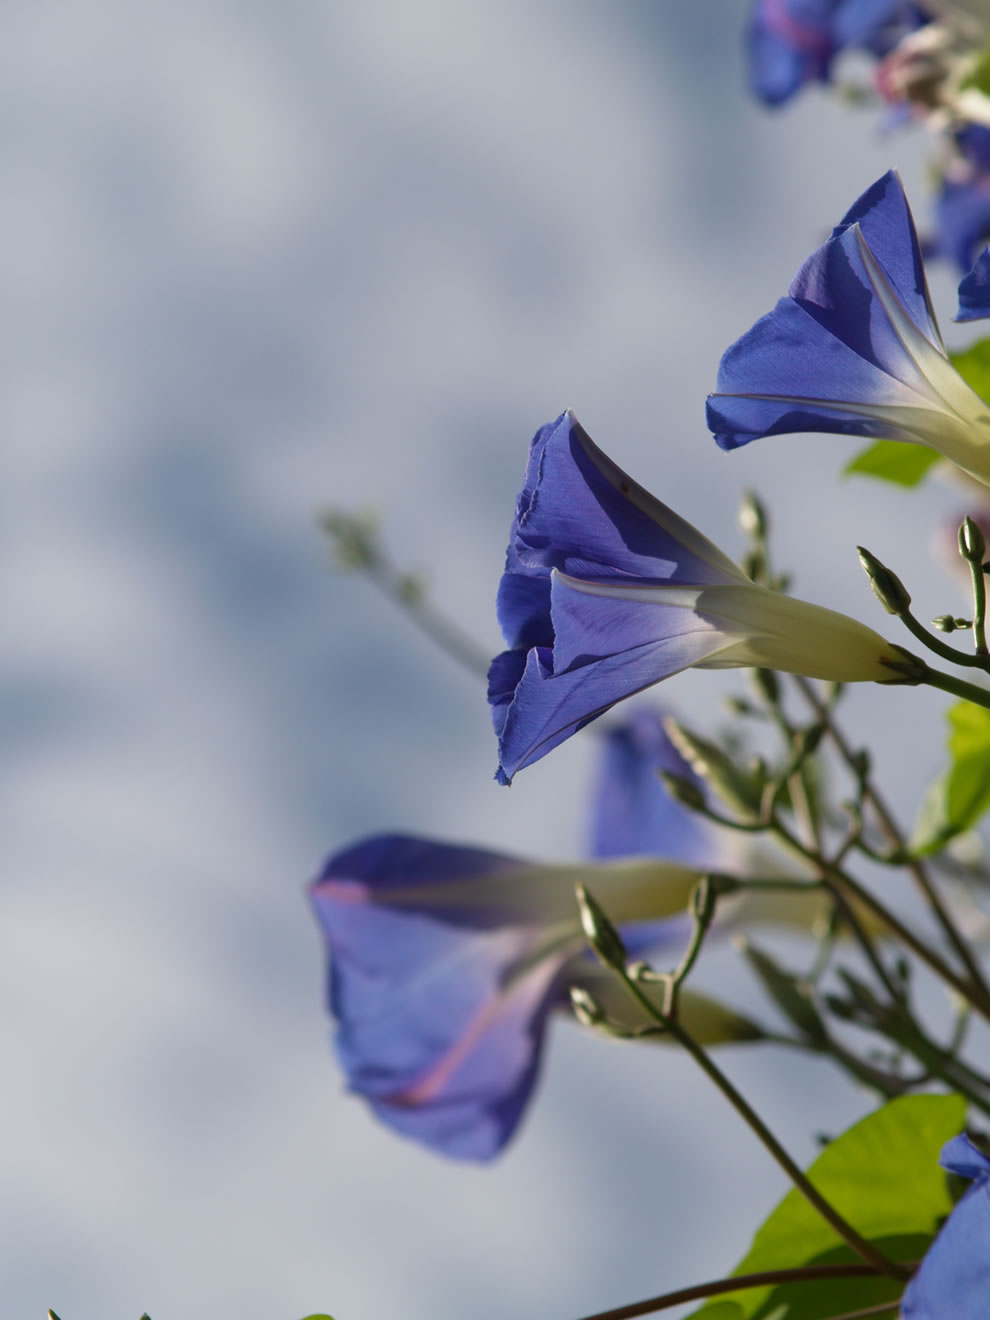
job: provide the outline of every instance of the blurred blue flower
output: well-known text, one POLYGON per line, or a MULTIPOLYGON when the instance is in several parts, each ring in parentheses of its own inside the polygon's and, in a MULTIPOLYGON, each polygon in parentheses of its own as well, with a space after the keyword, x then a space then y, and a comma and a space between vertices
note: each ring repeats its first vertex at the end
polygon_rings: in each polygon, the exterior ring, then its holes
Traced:
POLYGON ((826 242, 801 267, 783 300, 725 352, 720 365, 717 390, 708 400, 708 423, 722 449, 736 448, 760 436, 807 431, 893 439, 928 445, 986 484, 990 484, 990 408, 963 380, 947 357, 931 305, 918 238, 899 177, 892 170, 861 196, 826 242))
POLYGON ((489 671, 489 698, 500 751, 499 782, 508 783, 517 770, 539 758, 616 703, 687 667, 763 666, 825 679, 897 681, 904 656, 870 629, 845 616, 755 585, 711 542, 631 480, 594 443, 569 411, 543 428, 533 438, 523 490, 519 497, 497 601, 499 622, 510 649, 495 658, 489 671))
POLYGON ((936 233, 934 243, 930 245, 934 254, 952 260, 964 275, 970 271, 979 253, 990 237, 990 128, 977 124, 969 124, 952 135, 952 153, 943 168, 942 186, 936 205, 936 233))
POLYGON ((703 793, 704 785, 672 743, 664 728, 664 713, 652 707, 640 706, 601 731, 588 815, 590 824, 588 854, 597 859, 635 855, 676 856, 680 862, 711 870, 730 868, 740 855, 739 836, 715 829, 704 817, 682 805, 667 792, 659 776, 662 771, 690 781, 703 793), (673 840, 677 850, 670 851, 673 840))
POLYGON ((990 1313, 990 1159, 963 1134, 946 1143, 939 1160, 943 1167, 973 1182, 952 1211, 906 1289, 901 1302, 902 1320, 985 1320, 990 1313))
POLYGON ((972 268, 960 283, 958 290, 959 303, 955 321, 962 322, 983 319, 990 315, 990 247, 986 247, 977 258, 972 268))
MULTIPOLYGON (((457 1158, 484 1160, 495 1157, 514 1132, 536 1081, 549 1011, 566 1003, 570 984, 584 984, 605 997, 616 990, 585 949, 574 892, 576 882, 586 883, 615 921, 624 924, 631 952, 681 943, 685 930, 684 908, 700 873, 696 867, 654 859, 580 865, 543 865, 489 851, 393 834, 366 840, 330 858, 309 893, 330 951, 329 1000, 337 1025, 336 1050, 351 1090, 365 1098, 384 1123, 436 1150, 457 1158)), ((750 1024, 697 995, 687 995, 681 1006, 702 1038, 715 1041, 758 1035, 750 1024)), ((678 856, 678 819, 669 817, 665 841, 667 855, 678 856)))
MULTIPOLYGON (((936 204, 937 254, 953 261, 964 275, 971 270, 990 233, 990 173, 975 174, 965 181, 948 180, 944 182, 936 204)), ((956 320, 974 319, 963 314, 966 309, 962 309, 956 320)))
POLYGON ((750 88, 757 97, 769 105, 782 105, 809 81, 829 81, 833 59, 846 47, 861 47, 881 56, 887 53, 905 33, 928 21, 916 5, 900 0, 754 0, 746 33, 746 50, 750 88))

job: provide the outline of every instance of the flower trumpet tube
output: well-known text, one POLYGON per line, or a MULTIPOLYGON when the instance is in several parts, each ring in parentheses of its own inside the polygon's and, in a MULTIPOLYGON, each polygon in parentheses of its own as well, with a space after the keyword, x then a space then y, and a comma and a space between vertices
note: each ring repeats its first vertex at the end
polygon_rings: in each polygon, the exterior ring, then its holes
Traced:
POLYGON ((754 584, 732 561, 688 523, 632 481, 591 440, 572 413, 566 412, 534 436, 524 486, 518 501, 497 602, 499 621, 510 649, 495 658, 489 672, 489 695, 500 755, 497 777, 502 784, 616 703, 688 667, 762 666, 834 681, 916 681, 917 676, 904 652, 855 619, 754 584))
MULTIPOLYGON (((679 950, 685 934, 685 904, 701 873, 671 860, 641 859, 586 865, 541 865, 489 851, 397 835, 368 839, 330 858, 309 893, 330 952, 329 1001, 337 1023, 336 1050, 351 1090, 366 1099, 378 1117, 394 1129, 438 1151, 457 1158, 484 1160, 494 1157, 514 1133, 536 1083, 549 1013, 566 1003, 569 984, 598 985, 580 925, 574 885, 584 882, 629 936, 629 950, 668 945, 679 950)), ((712 1041, 755 1038, 759 1031, 739 1017, 696 995, 684 1011, 697 1010, 698 1026, 712 1041)))
POLYGON ((985 484, 990 484, 990 408, 961 378, 946 354, 930 300, 917 234, 899 176, 889 171, 859 198, 824 244, 802 266, 784 298, 724 353, 715 392, 708 399, 708 423, 720 447, 731 450, 761 436, 799 432, 828 432, 925 444, 985 484))

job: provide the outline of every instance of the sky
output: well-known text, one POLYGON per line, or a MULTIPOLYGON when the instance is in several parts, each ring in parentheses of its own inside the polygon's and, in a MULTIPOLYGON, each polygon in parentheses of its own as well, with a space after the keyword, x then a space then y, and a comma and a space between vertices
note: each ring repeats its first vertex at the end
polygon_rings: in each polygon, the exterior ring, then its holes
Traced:
MULTIPOLYGON (((9 1314, 82 1320, 268 1320, 326 1310, 338 1320, 567 1320, 731 1269, 784 1182, 689 1061, 662 1050, 618 1048, 562 1023, 554 1033, 539 1099, 504 1159, 486 1169, 447 1163, 387 1132, 344 1089, 330 1052, 323 951, 303 891, 325 856, 367 833, 398 829, 558 859, 581 856, 593 744, 577 738, 500 790, 484 692, 358 579, 335 574, 316 522, 321 507, 374 509, 397 561, 426 575, 433 600, 491 653, 500 647, 492 606, 529 436, 568 405, 613 459, 732 554, 742 549, 734 512, 747 486, 771 502, 778 557, 794 568, 798 593, 886 629, 852 549, 862 541, 912 581, 923 614, 964 608, 932 564, 929 532, 960 500, 936 485, 923 509, 903 492, 839 478, 854 441, 781 436, 725 456, 706 433, 702 408, 722 351, 782 294, 796 267, 869 182, 897 164, 921 217, 927 208, 924 138, 812 91, 782 114, 760 109, 745 94, 738 1, 368 0, 362 4, 31 0, 0 12, 0 524, 2 845, 0 971, 4 1011, 0 1286, 9 1314)), ((870 1106, 826 1070, 761 1047, 724 1060, 799 1159, 870 1106)), ((849 699, 856 733, 885 739, 878 761, 909 818, 939 759, 941 700, 872 688, 849 699)), ((734 677, 687 674, 663 698, 708 728, 734 677)), ((708 983, 743 999, 752 989, 730 953, 712 959, 708 983)), ((954 308, 951 272, 932 280, 944 324, 954 308)))

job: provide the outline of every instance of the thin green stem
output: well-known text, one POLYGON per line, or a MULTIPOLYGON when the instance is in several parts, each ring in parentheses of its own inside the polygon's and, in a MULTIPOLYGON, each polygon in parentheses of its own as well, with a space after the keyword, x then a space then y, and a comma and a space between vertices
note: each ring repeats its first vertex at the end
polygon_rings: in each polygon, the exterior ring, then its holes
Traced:
POLYGON ((981 656, 974 655, 951 646, 930 632, 907 608, 897 612, 897 616, 912 634, 930 650, 942 658, 959 665, 980 668, 986 670, 988 658, 985 654, 981 656))
POLYGON ((983 1017, 990 1022, 990 1003, 969 981, 962 978, 936 953, 891 911, 847 872, 807 848, 778 821, 773 831, 782 843, 817 868, 825 879, 830 879, 835 887, 849 899, 867 909, 932 971, 949 985, 983 1017))
POLYGON ((970 560, 974 606, 974 615, 972 629, 976 654, 985 658, 990 654, 986 634, 987 600, 986 582, 981 562, 970 560))
POLYGON ((682 1045, 746 1123, 812 1207, 854 1251, 878 1273, 900 1280, 909 1278, 909 1271, 892 1261, 859 1234, 834 1208, 814 1186, 759 1116, 704 1050, 676 1019, 665 1017, 627 974, 620 970, 619 974, 627 988, 640 1005, 682 1045))
MULTIPOLYGON (((851 1264, 816 1265, 763 1271, 711 1281, 681 1289, 584 1318, 584 1320, 633 1320, 671 1307, 720 1295, 725 1293, 784 1284, 816 1283, 825 1280, 848 1278, 873 1278, 878 1274, 871 1265, 851 1264)), ((913 1261, 905 1267, 913 1269, 917 1265, 913 1261)))
POLYGON ((981 527, 970 517, 966 515, 959 529, 958 538, 959 554, 970 567, 974 612, 972 627, 975 653, 985 660, 989 655, 986 634, 987 594, 983 568, 986 551, 986 542, 981 527))
POLYGON ((384 550, 373 522, 354 514, 330 508, 319 517, 323 529, 333 543, 340 566, 346 570, 362 572, 419 627, 424 634, 460 665, 482 680, 487 678, 490 656, 454 622, 430 604, 421 585, 414 576, 399 570, 384 550))
POLYGON ((903 999, 903 992, 894 982, 875 947, 873 942, 860 920, 853 905, 841 891, 834 889, 833 894, 841 912, 842 918, 849 927, 868 961, 893 1002, 900 1003, 903 999))
POLYGON ((990 709, 990 690, 973 684, 949 674, 933 669, 926 665, 924 674, 919 680, 920 684, 933 687, 959 697, 981 707, 990 709))
MULTIPOLYGON (((825 723, 837 750, 850 769, 860 779, 864 801, 869 802, 888 840, 897 852, 903 852, 906 847, 905 837, 893 813, 869 776, 860 774, 855 753, 836 722, 830 709, 819 697, 809 680, 797 676, 797 686, 819 719, 825 723)), ((908 870, 946 938, 966 969, 973 983, 990 1005, 990 991, 979 964, 942 901, 924 864, 920 859, 913 858, 906 862, 908 870)))
POLYGON ((408 591, 403 576, 382 556, 367 567, 368 577, 391 599, 396 603, 430 640, 459 664, 477 677, 487 678, 491 658, 473 640, 448 618, 430 605, 424 597, 408 591))

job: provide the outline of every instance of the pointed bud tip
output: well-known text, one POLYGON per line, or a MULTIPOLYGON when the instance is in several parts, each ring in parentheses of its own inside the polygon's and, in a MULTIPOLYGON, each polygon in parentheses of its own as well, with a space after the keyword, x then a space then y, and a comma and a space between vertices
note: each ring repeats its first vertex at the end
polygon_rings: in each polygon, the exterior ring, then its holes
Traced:
POLYGON ((759 497, 752 491, 747 490, 743 494, 740 504, 738 517, 741 530, 747 535, 756 539, 762 539, 766 537, 768 522, 766 509, 759 497))
POLYGON ((893 615, 900 615, 907 612, 911 603, 911 596, 898 576, 864 547, 857 546, 860 562, 869 579, 871 587, 876 597, 887 612, 893 615))
POLYGON ((967 515, 960 526, 958 537, 959 552, 963 559, 975 564, 982 564, 986 549, 986 542, 982 531, 977 523, 967 515))
POLYGON ((590 945, 604 965, 613 968, 625 968, 627 957, 624 944, 616 929, 598 902, 582 883, 578 883, 575 888, 579 909, 582 929, 590 945))
POLYGON ((570 986, 569 993, 571 1006, 575 1016, 581 1025, 589 1027, 596 1026, 604 1020, 605 1015, 599 1004, 587 990, 579 986, 570 986))
POLYGON ((704 810, 706 805, 704 792, 697 784, 686 778, 661 769, 658 774, 665 789, 670 797, 681 805, 693 810, 704 810))

